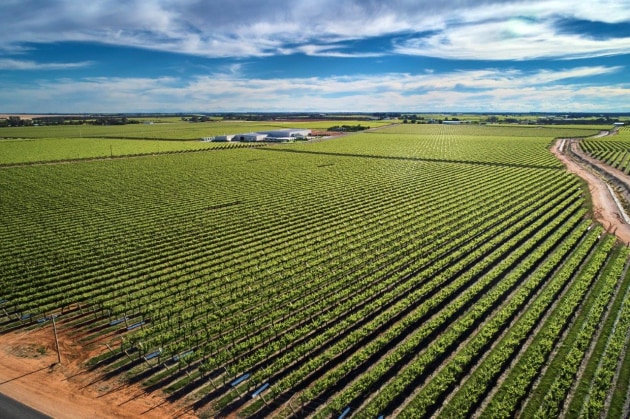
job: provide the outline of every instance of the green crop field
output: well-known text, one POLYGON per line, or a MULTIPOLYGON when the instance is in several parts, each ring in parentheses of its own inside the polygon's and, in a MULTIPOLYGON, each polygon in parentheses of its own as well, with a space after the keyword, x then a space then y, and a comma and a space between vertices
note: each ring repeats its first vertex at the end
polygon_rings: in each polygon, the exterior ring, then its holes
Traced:
POLYGON ((589 219, 583 183, 560 164, 548 150, 555 136, 586 136, 597 132, 583 129, 403 124, 319 142, 201 152, 0 168, 0 329, 4 334, 47 327, 55 314, 58 329, 97 355, 86 365, 104 374, 144 385, 148 391, 165 391, 170 401, 181 401, 205 416, 272 417, 473 417, 622 417, 628 409, 630 300, 629 250, 589 219))
POLYGON ((83 125, 12 127, 0 129, 0 165, 7 165, 124 156, 245 147, 252 147, 252 143, 223 143, 199 142, 199 138, 227 134, 232 134, 271 130, 281 128, 304 128, 316 130, 323 130, 339 124, 370 126, 374 128, 390 125, 390 121, 319 121, 297 122, 275 122, 269 123, 238 121, 224 121, 197 123, 172 121, 156 123, 151 125, 139 124, 105 126, 83 125))
POLYGON ((617 134, 605 137, 588 139, 580 143, 582 149, 594 157, 626 173, 630 173, 630 127, 623 126, 619 129, 617 134))
POLYGON ((177 152, 184 151, 197 151, 215 149, 223 149, 241 147, 251 147, 253 144, 239 143, 218 143, 195 141, 167 141, 145 140, 104 139, 92 138, 38 138, 40 139, 0 140, 0 165, 20 164, 111 157, 177 152))
POLYGON ((114 138, 137 139, 180 140, 196 140, 200 138, 218 135, 244 133, 284 128, 325 129, 337 125, 360 125, 374 127, 389 125, 392 121, 361 121, 315 121, 293 122, 258 122, 236 121, 221 121, 198 123, 194 123, 178 121, 149 124, 106 125, 108 126, 88 125, 38 126, 0 128, 0 138, 114 138))

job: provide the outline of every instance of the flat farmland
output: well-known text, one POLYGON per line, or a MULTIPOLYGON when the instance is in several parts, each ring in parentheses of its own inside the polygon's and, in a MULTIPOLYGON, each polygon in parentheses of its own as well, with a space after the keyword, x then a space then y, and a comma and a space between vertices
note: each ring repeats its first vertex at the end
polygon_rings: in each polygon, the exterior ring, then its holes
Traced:
POLYGON ((172 120, 153 124, 138 124, 99 126, 89 125, 41 126, 0 128, 0 165, 8 165, 65 161, 69 160, 88 159, 208 150, 257 146, 261 144, 241 143, 236 142, 226 143, 200 142, 200 138, 218 135, 243 133, 286 128, 302 128, 323 131, 333 126, 342 124, 370 126, 375 128, 390 125, 389 121, 319 121, 297 122, 274 122, 220 121, 193 123, 172 120))
POLYGON ((582 143, 581 147, 592 156, 627 174, 630 173, 630 127, 621 127, 615 135, 605 137, 589 139, 582 143))
POLYGON ((179 121, 117 125, 76 125, 13 127, 0 129, 0 138, 111 138, 134 139, 181 140, 196 140, 200 138, 218 135, 243 133, 288 128, 313 129, 322 130, 337 125, 360 125, 374 127, 390 125, 392 121, 363 121, 345 120, 343 121, 264 122, 232 121, 218 121, 194 123, 179 121))
POLYGON ((124 139, 101 138, 39 138, 35 139, 8 139, 0 140, 0 165, 27 164, 116 157, 192 151, 212 150, 251 146, 251 144, 231 143, 218 143, 195 141, 130 140, 124 139))
POLYGON ((200 416, 279 417, 515 417, 599 416, 618 417, 628 413, 630 299, 629 250, 590 219, 585 186, 548 151, 554 137, 585 137, 598 131, 572 128, 400 125, 320 142, 117 159, 0 169, 0 341, 50 330, 53 315, 62 340, 71 340, 87 355, 80 367, 108 380, 123 380, 200 416))

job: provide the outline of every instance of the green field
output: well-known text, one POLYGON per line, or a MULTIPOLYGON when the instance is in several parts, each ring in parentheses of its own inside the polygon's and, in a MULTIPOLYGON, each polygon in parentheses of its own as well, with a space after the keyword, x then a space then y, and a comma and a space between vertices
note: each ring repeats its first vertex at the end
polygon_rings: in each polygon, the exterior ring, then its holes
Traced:
POLYGON ((22 164, 83 159, 88 159, 125 156, 207 150, 252 146, 251 144, 229 143, 218 143, 195 141, 168 141, 146 140, 105 139, 91 138, 87 139, 69 138, 39 138, 41 139, 0 140, 0 165, 22 164))
POLYGON ((125 156, 244 147, 252 147, 247 143, 222 143, 200 142, 200 138, 218 135, 242 133, 293 127, 321 130, 340 124, 359 125, 377 127, 389 125, 390 121, 341 121, 278 122, 268 123, 237 121, 223 121, 200 123, 193 123, 177 121, 156 123, 152 125, 138 124, 111 126, 78 125, 17 127, 0 129, 0 165, 6 165, 125 156))
POLYGON ((618 130, 618 134, 604 137, 588 139, 580 143, 581 148, 594 157, 626 173, 630 173, 630 127, 624 126, 618 130))
POLYGON ((218 135, 243 133, 286 128, 325 129, 337 125, 355 125, 360 124, 364 126, 377 127, 391 124, 391 121, 361 121, 342 121, 270 122, 224 121, 193 123, 180 121, 155 123, 151 125, 145 124, 111 125, 106 126, 90 125, 38 126, 0 128, 0 138, 112 138, 135 139, 184 140, 196 140, 200 138, 218 135))
POLYGON ((221 150, 217 152, 160 154, 153 156, 0 168, 0 299, 2 332, 50 326, 50 316, 57 313, 57 327, 90 349, 103 349, 89 365, 106 374, 145 385, 148 391, 162 390, 207 416, 272 417, 409 417, 535 417, 618 417, 628 402, 627 354, 630 302, 629 250, 589 219, 582 182, 562 167, 548 149, 555 136, 586 136, 597 131, 581 129, 403 124, 319 142, 221 150))

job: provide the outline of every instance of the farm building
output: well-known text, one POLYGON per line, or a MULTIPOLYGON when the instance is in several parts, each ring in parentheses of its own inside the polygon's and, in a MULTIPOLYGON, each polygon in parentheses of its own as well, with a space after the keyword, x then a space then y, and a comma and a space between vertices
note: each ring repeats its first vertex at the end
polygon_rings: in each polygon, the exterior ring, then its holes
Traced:
POLYGON ((305 129, 281 129, 277 130, 273 130, 233 135, 231 139, 237 141, 249 142, 268 141, 272 141, 277 142, 305 138, 311 134, 311 130, 305 129))
POLYGON ((213 141, 218 142, 230 142, 236 136, 234 135, 218 135, 220 136, 215 136, 213 141))
POLYGON ((275 130, 226 135, 221 135, 213 137, 203 137, 199 139, 202 141, 229 142, 231 141, 252 142, 268 141, 275 142, 289 141, 296 139, 303 139, 307 137, 311 134, 311 130, 305 129, 278 129, 280 130, 275 130))
POLYGON ((263 133, 255 133, 251 132, 253 133, 238 134, 234 136, 234 139, 238 141, 247 142, 255 142, 264 141, 267 137, 267 135, 263 133))
POLYGON ((619 127, 619 126, 623 126, 626 124, 623 122, 617 122, 613 123, 613 125, 619 127))
POLYGON ((287 139, 304 138, 311 134, 311 130, 305 129, 280 129, 278 130, 274 130, 259 132, 262 134, 266 134, 269 139, 273 139, 278 138, 287 139))

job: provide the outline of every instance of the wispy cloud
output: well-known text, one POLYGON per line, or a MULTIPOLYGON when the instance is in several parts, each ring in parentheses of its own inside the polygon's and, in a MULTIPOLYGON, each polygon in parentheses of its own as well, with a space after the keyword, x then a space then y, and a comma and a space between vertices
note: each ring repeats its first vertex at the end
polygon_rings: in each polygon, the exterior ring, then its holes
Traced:
POLYGON ((308 0, 232 0, 228 2, 157 0, 149 2, 141 0, 106 0, 95 2, 26 0, 3 3, 3 14, 0 18, 0 48, 14 49, 25 43, 43 43, 63 41, 85 41, 168 51, 211 57, 250 57, 301 53, 318 56, 347 57, 370 57, 385 53, 381 50, 350 51, 340 47, 340 42, 386 36, 404 36, 404 40, 395 42, 389 52, 456 59, 517 60, 546 57, 569 58, 598 56, 630 53, 630 37, 607 39, 594 39, 584 35, 562 33, 556 24, 559 19, 578 19, 604 23, 630 22, 630 2, 626 0, 605 0, 594 2, 578 2, 563 0, 464 1, 458 0, 428 1, 391 0, 387 2, 373 0, 323 0, 315 2, 308 0))
POLYGON ((95 64, 91 61, 87 61, 71 63, 43 63, 27 60, 5 59, 0 58, 0 70, 63 70, 83 68, 95 64))
POLYGON ((337 45, 318 45, 308 44, 290 48, 285 48, 279 49, 279 53, 286 55, 297 53, 302 53, 306 55, 324 57, 349 58, 362 58, 381 57, 386 54, 379 52, 360 52, 344 50, 343 46, 337 45))
POLYGON ((424 37, 409 39, 397 44, 394 49, 396 53, 454 59, 497 60, 520 60, 544 58, 575 58, 596 57, 630 53, 630 37, 600 40, 577 34, 561 34, 556 32, 553 22, 539 22, 522 19, 513 19, 504 21, 467 24, 424 37))
POLYGON ((16 86, 0 89, 0 101, 13 107, 6 112, 28 109, 34 112, 44 112, 54 108, 57 112, 132 112, 139 109, 158 112, 247 110, 252 111, 371 111, 375 109, 389 111, 451 110, 466 111, 613 111, 629 111, 630 84, 586 86, 576 82, 582 77, 621 71, 619 67, 597 66, 527 72, 518 70, 504 71, 497 70, 455 71, 445 74, 425 73, 417 75, 392 73, 375 76, 362 75, 350 76, 270 79, 244 79, 227 72, 221 75, 201 76, 188 80, 170 77, 154 78, 87 78, 79 80, 68 79, 41 81, 28 87, 16 86))

